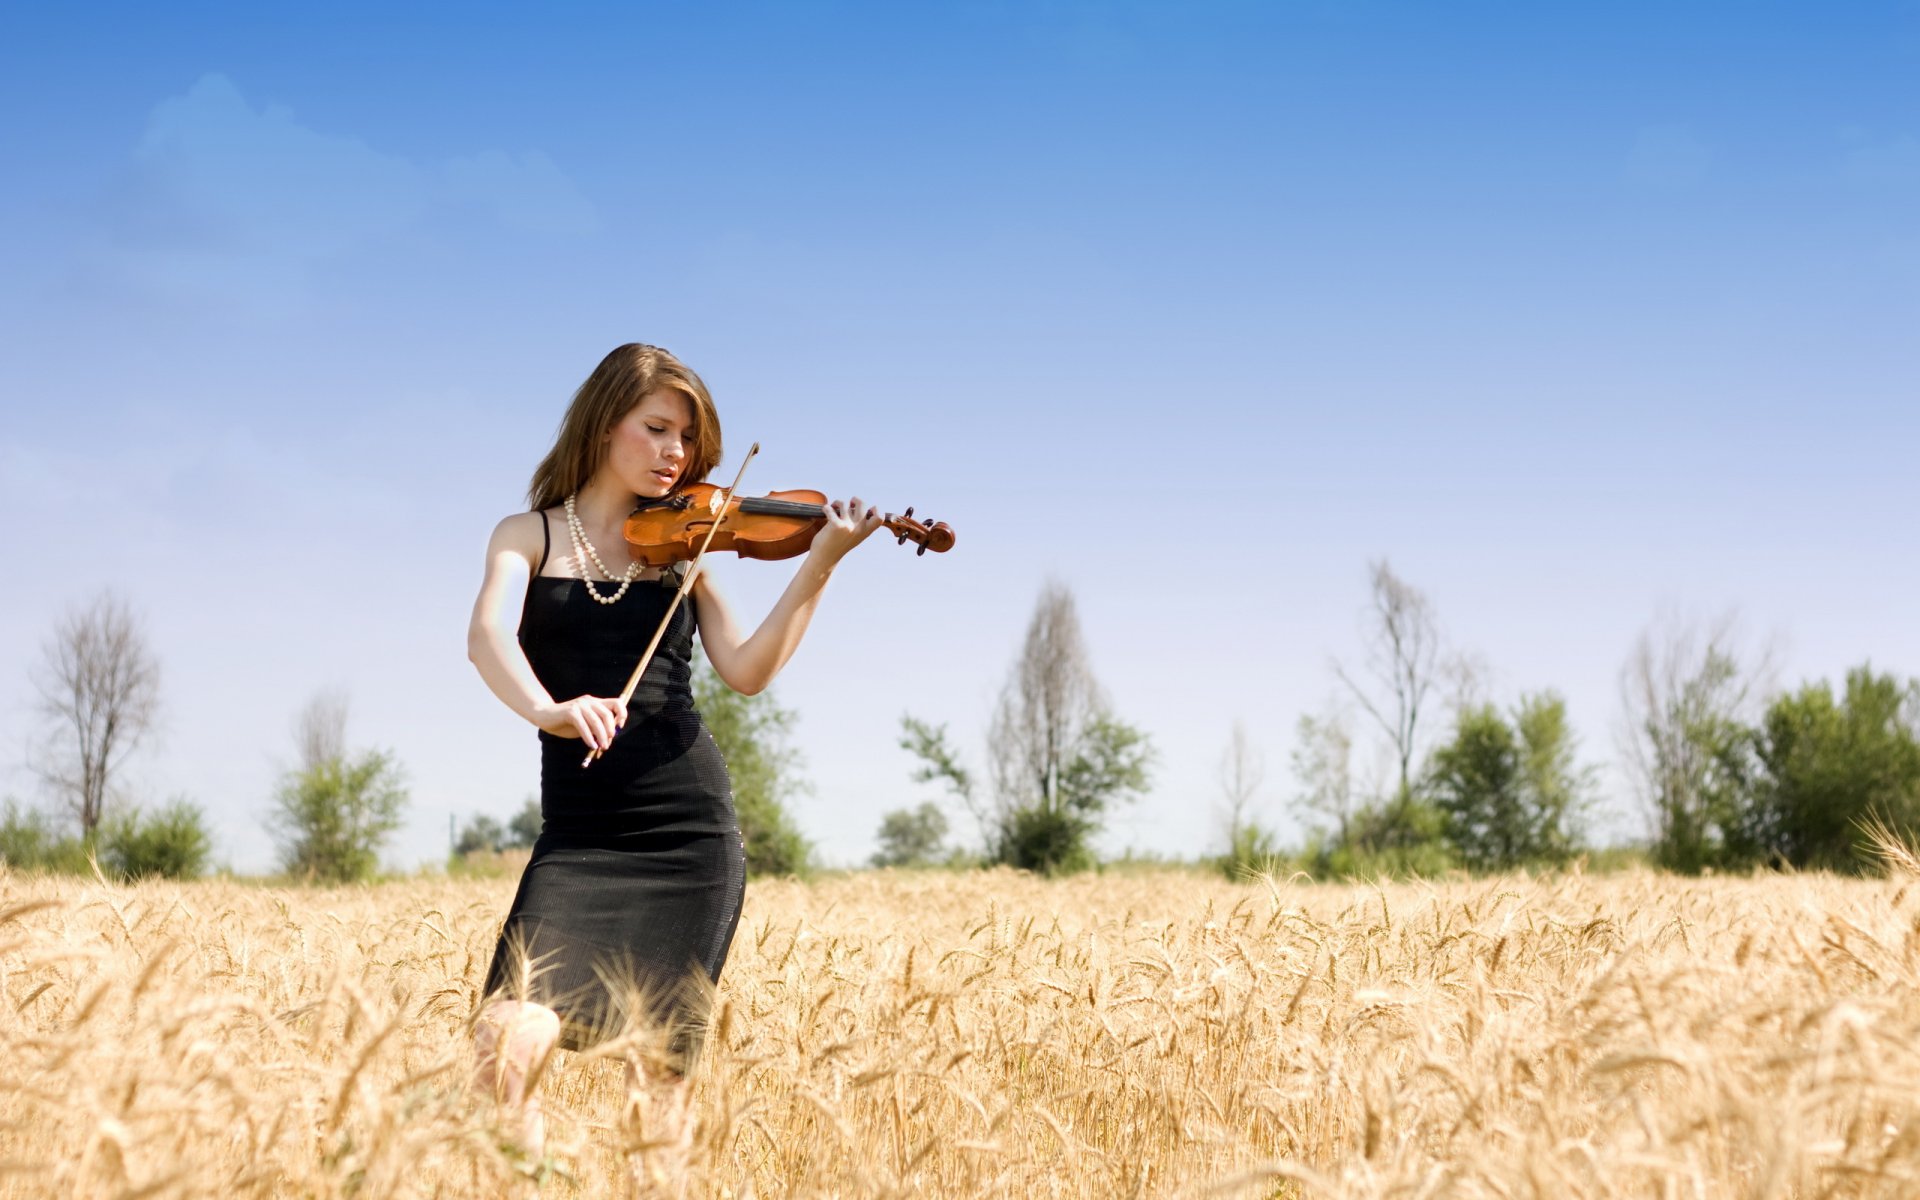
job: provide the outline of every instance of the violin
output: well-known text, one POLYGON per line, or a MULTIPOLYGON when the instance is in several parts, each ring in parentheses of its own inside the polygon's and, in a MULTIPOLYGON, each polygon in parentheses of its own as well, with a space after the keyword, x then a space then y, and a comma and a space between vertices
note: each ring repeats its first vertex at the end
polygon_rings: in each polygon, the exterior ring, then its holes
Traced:
MULTIPOLYGON (((801 489, 776 491, 764 496, 730 497, 729 490, 703 481, 638 509, 625 520, 622 533, 633 558, 653 568, 696 559, 703 548, 738 553, 742 558, 780 560, 804 554, 827 519, 822 509, 828 498, 821 492, 801 489)), ((883 522, 899 543, 916 542, 918 555, 947 552, 955 543, 954 531, 944 522, 914 520, 911 506, 901 515, 886 514, 883 522)))
MULTIPOLYGON (((760 452, 756 441, 743 459, 732 486, 724 489, 705 482, 691 484, 675 494, 644 504, 628 517, 622 528, 631 556, 649 566, 664 567, 683 560, 692 563, 620 696, 622 703, 630 701, 671 620, 696 579, 703 556, 709 549, 732 550, 744 558, 783 559, 806 553, 816 532, 826 524, 825 494, 809 490, 776 491, 764 497, 740 497, 737 492, 747 466, 760 452)), ((902 545, 910 539, 919 545, 918 554, 948 551, 955 541, 953 530, 943 522, 914 521, 911 506, 899 518, 888 513, 883 522, 902 545)), ((583 759, 583 769, 602 755, 596 748, 583 759)))

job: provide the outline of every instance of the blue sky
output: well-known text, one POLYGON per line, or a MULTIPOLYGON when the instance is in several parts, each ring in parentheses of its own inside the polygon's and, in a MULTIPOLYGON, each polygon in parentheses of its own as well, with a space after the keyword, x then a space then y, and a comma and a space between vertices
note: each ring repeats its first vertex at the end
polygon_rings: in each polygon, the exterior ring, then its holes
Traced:
MULTIPOLYGON (((1116 816, 1108 845, 1194 855, 1216 840, 1214 764, 1237 718, 1268 755, 1263 816, 1288 832, 1292 723, 1333 692, 1329 657, 1356 658, 1368 560, 1384 557, 1430 595, 1452 640, 1487 663, 1494 698, 1558 687, 1596 763, 1613 763, 1619 665, 1658 612, 1742 612, 1752 641, 1777 640, 1783 683, 1833 676, 1859 662, 1920 674, 1912 529, 1920 341, 1920 5, 985 4, 265 10, 224 6, 15 11, 0 19, 0 315, 10 352, 0 358, 0 556, 0 789, 32 800, 30 664, 60 611, 113 584, 144 612, 166 674, 167 728, 128 776, 137 796, 193 795, 216 817, 223 857, 248 870, 271 860, 259 821, 302 700, 323 685, 350 691, 355 743, 392 746, 409 768, 415 815, 394 861, 433 858, 451 813, 507 812, 538 787, 533 743, 465 663, 463 633, 487 529, 516 506, 572 388, 611 345, 641 339, 673 348, 713 385, 732 446, 763 443, 753 484, 849 491, 951 520, 961 544, 938 561, 874 543, 836 577, 808 642, 780 681, 814 787, 799 816, 831 861, 864 858, 882 811, 919 798, 892 732, 902 710, 949 723, 977 760, 990 706, 1044 578, 1073 587, 1114 709, 1150 730, 1161 753, 1154 794, 1116 816)), ((735 606, 757 616, 786 582, 782 566, 721 563, 735 606)), ((1608 768, 1606 831, 1638 828, 1624 783, 1608 768)))

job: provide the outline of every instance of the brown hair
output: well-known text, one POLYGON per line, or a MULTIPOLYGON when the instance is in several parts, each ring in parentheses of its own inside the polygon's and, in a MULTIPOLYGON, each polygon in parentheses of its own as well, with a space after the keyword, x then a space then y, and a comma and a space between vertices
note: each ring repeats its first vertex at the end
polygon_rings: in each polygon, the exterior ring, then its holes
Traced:
POLYGON ((605 461, 607 433, 650 392, 664 388, 688 397, 693 414, 694 437, 675 488, 703 480, 720 459, 722 448, 720 422, 708 389, 698 375, 663 348, 633 342, 611 350, 577 390, 561 422, 555 444, 533 473, 527 497, 534 512, 557 505, 584 485, 605 461))

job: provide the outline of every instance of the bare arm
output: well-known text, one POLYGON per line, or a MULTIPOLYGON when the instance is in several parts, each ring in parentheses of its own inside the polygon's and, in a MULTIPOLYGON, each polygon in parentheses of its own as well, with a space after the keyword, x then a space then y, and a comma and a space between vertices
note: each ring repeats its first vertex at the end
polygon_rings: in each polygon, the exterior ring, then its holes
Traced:
POLYGON ((733 690, 750 696, 764 690, 797 650, 827 582, 840 559, 881 525, 881 516, 854 498, 844 503, 836 501, 826 506, 828 519, 789 584, 756 631, 743 638, 731 612, 703 570, 696 576, 693 588, 702 645, 719 678, 733 690))
POLYGON ((519 716, 534 725, 558 736, 583 738, 603 750, 626 717, 625 705, 617 698, 574 697, 557 703, 537 677, 518 641, 519 622, 541 537, 541 513, 509 515, 496 526, 487 547, 485 572, 470 622, 468 638, 469 656, 491 691, 519 716))

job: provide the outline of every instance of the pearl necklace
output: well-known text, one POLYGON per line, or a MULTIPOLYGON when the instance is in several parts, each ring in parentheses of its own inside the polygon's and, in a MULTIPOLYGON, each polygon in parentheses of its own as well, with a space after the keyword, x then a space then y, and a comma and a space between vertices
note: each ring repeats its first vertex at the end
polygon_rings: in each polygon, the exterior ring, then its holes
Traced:
POLYGON ((623 598, 641 568, 639 561, 631 562, 619 580, 620 586, 611 596, 599 594, 585 568, 589 558, 608 581, 613 582, 615 578, 586 536, 584 528, 576 512, 576 492, 566 498, 565 509, 575 554, 588 594, 596 601, 604 605, 610 605, 623 598))

